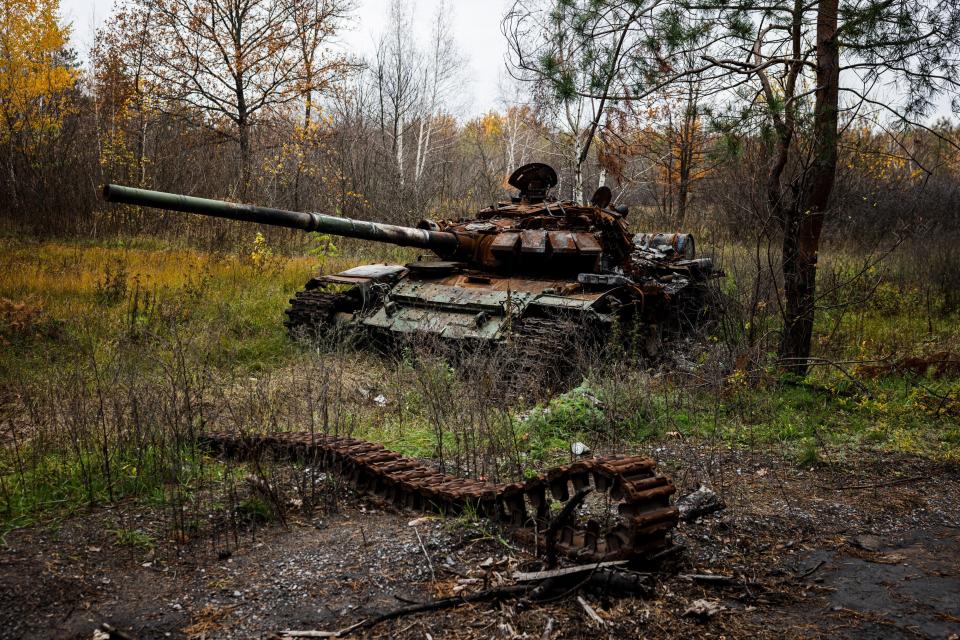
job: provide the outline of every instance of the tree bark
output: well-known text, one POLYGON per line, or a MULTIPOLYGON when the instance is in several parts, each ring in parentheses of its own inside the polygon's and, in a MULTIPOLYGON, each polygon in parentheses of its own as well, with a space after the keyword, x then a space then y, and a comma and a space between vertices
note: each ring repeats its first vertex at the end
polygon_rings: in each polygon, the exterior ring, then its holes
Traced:
POLYGON ((678 193, 678 212, 679 228, 685 228, 685 222, 695 150, 697 146, 698 124, 699 119, 698 108, 698 90, 691 84, 688 88, 687 99, 684 112, 683 127, 680 148, 680 159, 678 193))
POLYGON ((240 157, 240 197, 245 196, 249 185, 250 173, 249 123, 247 109, 246 98, 241 77, 237 76, 235 80, 236 87, 237 115, 236 123, 240 157))
POLYGON ((589 140, 585 145, 581 143, 580 137, 575 135, 574 156, 573 200, 579 204, 583 204, 583 166, 586 160, 586 153, 583 149, 588 149, 590 145, 589 140))
POLYGON ((836 175, 838 134, 839 48, 836 37, 838 18, 838 0, 821 0, 818 8, 817 23, 817 81, 814 116, 813 162, 802 188, 797 204, 789 215, 784 233, 783 260, 785 304, 783 336, 780 347, 780 359, 786 369, 800 375, 807 374, 814 324, 817 261, 824 215, 827 210, 836 175))
POLYGON ((240 197, 245 196, 248 188, 251 174, 250 169, 250 155, 249 132, 249 126, 245 119, 241 119, 237 122, 240 159, 240 197))

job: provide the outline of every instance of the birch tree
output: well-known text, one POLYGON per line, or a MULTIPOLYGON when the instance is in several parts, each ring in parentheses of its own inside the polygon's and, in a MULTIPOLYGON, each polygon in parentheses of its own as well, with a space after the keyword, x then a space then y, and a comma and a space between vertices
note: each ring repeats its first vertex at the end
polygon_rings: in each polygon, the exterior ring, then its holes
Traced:
POLYGON ((451 9, 447 2, 443 0, 438 7, 433 19, 431 35, 427 50, 423 56, 424 62, 422 72, 422 100, 420 112, 415 165, 415 182, 420 185, 431 149, 435 118, 452 93, 462 82, 463 60, 453 36, 450 21, 451 9))
POLYGON ((378 99, 378 118, 383 138, 388 143, 395 162, 396 175, 401 187, 411 184, 420 186, 436 143, 435 136, 438 117, 447 106, 452 93, 461 85, 463 60, 457 48, 451 27, 451 8, 442 1, 432 19, 429 41, 422 47, 414 32, 411 4, 404 0, 393 0, 387 28, 380 38, 376 57, 371 65, 373 82, 378 99), (411 150, 407 144, 415 144, 411 150))
POLYGON ((382 135, 387 140, 396 164, 396 174, 402 188, 405 182, 405 141, 410 121, 421 96, 421 74, 422 62, 416 47, 412 32, 412 23, 409 7, 401 0, 392 0, 387 30, 378 41, 378 50, 373 66, 373 79, 376 89, 378 105, 378 116, 382 135))

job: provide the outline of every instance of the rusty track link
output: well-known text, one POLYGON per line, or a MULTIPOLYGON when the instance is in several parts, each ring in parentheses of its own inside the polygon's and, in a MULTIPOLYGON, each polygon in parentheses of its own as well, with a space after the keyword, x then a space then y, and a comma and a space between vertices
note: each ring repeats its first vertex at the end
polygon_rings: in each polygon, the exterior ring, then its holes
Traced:
POLYGON ((372 493, 400 507, 455 514, 469 508, 506 526, 516 538, 543 551, 553 503, 564 503, 583 488, 592 488, 592 505, 601 512, 579 517, 559 530, 555 550, 576 561, 642 560, 671 546, 670 532, 678 521, 678 510, 669 503, 675 488, 669 478, 656 473, 654 460, 637 455, 587 459, 558 467, 524 482, 495 485, 443 474, 417 460, 407 458, 376 444, 357 439, 305 433, 281 433, 249 436, 217 433, 202 436, 201 443, 217 454, 245 458, 268 454, 278 458, 309 461, 330 470, 339 470, 360 491, 372 493))
POLYGON ((332 293, 317 289, 306 289, 297 292, 294 297, 289 300, 290 307, 285 310, 286 317, 284 324, 290 333, 304 328, 309 331, 314 331, 326 329, 331 325, 335 313, 352 301, 349 295, 344 293, 332 293))

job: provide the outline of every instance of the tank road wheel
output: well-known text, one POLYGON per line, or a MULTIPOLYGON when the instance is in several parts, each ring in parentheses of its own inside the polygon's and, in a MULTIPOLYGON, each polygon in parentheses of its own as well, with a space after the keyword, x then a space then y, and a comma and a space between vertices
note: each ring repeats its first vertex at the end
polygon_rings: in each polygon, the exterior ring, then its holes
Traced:
POLYGON ((354 312, 359 308, 360 304, 355 294, 355 289, 344 292, 330 292, 319 289, 298 291, 290 301, 290 306, 285 312, 287 318, 284 323, 292 337, 297 337, 304 334, 314 337, 319 337, 330 331, 334 327, 336 314, 340 312, 354 312))

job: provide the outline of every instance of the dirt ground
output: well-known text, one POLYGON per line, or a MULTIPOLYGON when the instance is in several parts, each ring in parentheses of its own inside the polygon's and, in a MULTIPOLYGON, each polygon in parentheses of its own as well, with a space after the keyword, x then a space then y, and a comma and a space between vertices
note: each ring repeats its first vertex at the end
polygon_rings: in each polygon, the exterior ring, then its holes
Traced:
MULTIPOLYGON (((469 604, 443 611, 398 618, 358 633, 355 637, 410 638, 755 638, 960 638, 960 469, 924 459, 873 453, 807 470, 771 456, 673 441, 647 449, 675 479, 681 496, 706 483, 725 498, 727 509, 693 523, 681 523, 674 539, 685 548, 676 560, 658 569, 654 596, 643 598, 610 593, 580 593, 525 607, 515 600, 469 604), (699 599, 723 609, 708 618, 684 614, 699 599), (683 576, 710 573, 732 577, 727 584, 702 583, 683 576), (603 620, 592 621, 577 595, 603 620)), ((385 508, 364 498, 347 495, 336 512, 251 530, 229 554, 208 540, 186 545, 165 544, 153 551, 118 544, 113 528, 158 517, 144 508, 103 509, 74 518, 54 528, 23 529, 10 533, 0 554, 0 638, 91 638, 105 621, 134 638, 264 638, 286 629, 333 631, 404 605, 450 596, 459 583, 466 593, 507 581, 511 568, 528 566, 533 558, 479 526, 385 508)))

